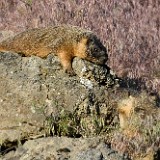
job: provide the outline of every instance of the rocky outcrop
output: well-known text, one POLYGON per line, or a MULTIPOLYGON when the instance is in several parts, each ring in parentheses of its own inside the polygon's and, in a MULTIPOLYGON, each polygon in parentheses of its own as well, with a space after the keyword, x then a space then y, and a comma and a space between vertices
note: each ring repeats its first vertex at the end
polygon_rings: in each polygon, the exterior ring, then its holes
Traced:
MULTIPOLYGON (((75 137, 86 137, 98 135, 108 129, 105 126, 113 124, 114 118, 116 114, 115 109, 109 104, 107 94, 107 88, 113 86, 117 83, 114 75, 111 75, 108 67, 98 66, 90 62, 75 58, 73 62, 73 68, 78 76, 71 77, 62 71, 58 58, 51 55, 46 59, 42 59, 38 57, 23 57, 15 53, 0 53, 0 88, 1 92, 0 99, 0 108, 1 112, 0 117, 3 121, 0 125, 0 135, 1 151, 3 155, 11 150, 13 150, 21 143, 23 144, 25 141, 53 135, 75 137)), ((94 156, 102 156, 98 154, 94 156)), ((29 144, 29 141, 24 144, 29 144)), ((47 141, 44 137, 44 141, 47 141)), ((86 154, 90 154, 90 150, 89 152, 86 154)))
POLYGON ((81 138, 76 139, 64 137, 51 137, 53 138, 47 137, 49 138, 42 138, 34 140, 30 140, 26 142, 23 146, 20 146, 14 153, 13 151, 7 154, 3 157, 3 160, 10 159, 12 158, 17 160, 20 159, 25 160, 32 159, 53 160, 62 160, 66 159, 71 160, 92 160, 90 159, 99 160, 106 160, 110 159, 119 160, 123 160, 123 156, 118 155, 115 151, 112 150, 103 142, 98 137, 94 138, 81 139, 81 138))
MULTIPOLYGON (((135 91, 132 92, 132 88, 126 89, 117 86, 126 83, 127 86, 130 83, 124 82, 118 84, 119 80, 107 66, 100 66, 87 61, 75 58, 72 64, 74 71, 78 75, 71 77, 62 70, 59 60, 56 56, 49 55, 45 60, 35 56, 29 57, 23 57, 15 53, 0 53, 0 134, 0 158, 5 160, 10 159, 61 159, 93 159, 97 160, 114 159, 127 159, 137 157, 140 159, 150 158, 155 160, 159 158, 159 128, 160 112, 156 105, 156 97, 145 92, 135 91), (120 128, 118 124, 125 121, 125 128, 120 128)), ((122 123, 120 126, 124 126, 122 123)))

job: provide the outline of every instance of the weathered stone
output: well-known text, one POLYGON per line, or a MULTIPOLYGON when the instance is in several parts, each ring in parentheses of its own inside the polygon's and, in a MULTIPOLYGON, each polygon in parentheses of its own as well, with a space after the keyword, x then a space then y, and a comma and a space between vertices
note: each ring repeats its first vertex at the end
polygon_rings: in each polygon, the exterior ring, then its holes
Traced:
MULTIPOLYGON (((111 106, 107 106, 108 100, 105 94, 107 91, 107 87, 105 80, 108 76, 112 82, 107 85, 112 86, 115 82, 113 77, 109 75, 109 69, 104 67, 95 65, 87 61, 76 58, 73 63, 73 68, 77 74, 77 76, 71 77, 64 73, 60 65, 59 60, 56 56, 49 55, 47 59, 42 59, 36 56, 28 57, 23 57, 15 53, 11 53, 0 53, 0 104, 0 119, 3 119, 3 123, 0 123, 0 140, 3 152, 4 154, 6 147, 10 148, 10 143, 17 143, 29 139, 46 135, 46 129, 44 124, 47 116, 51 122, 49 128, 54 133, 55 128, 51 128, 54 122, 54 118, 58 117, 62 112, 67 113, 76 114, 77 116, 81 116, 81 120, 79 124, 83 126, 84 130, 79 133, 82 136, 87 136, 96 135, 100 132, 96 129, 94 116, 101 127, 102 129, 106 123, 104 125, 104 119, 107 119, 107 115, 109 115, 108 120, 111 120, 108 125, 112 122, 114 115, 111 114, 112 110, 111 106), (82 78, 90 83, 92 87, 82 83, 81 84, 82 78), (83 68, 87 70, 84 72, 83 68), (102 80, 105 83, 101 83, 102 80)), ((71 124, 73 123, 72 119, 67 119, 67 122, 60 119, 61 135, 73 136, 73 134, 65 125, 71 124)))
POLYGON ((84 139, 80 138, 76 139, 64 137, 53 137, 51 138, 42 138, 34 140, 30 140, 26 142, 23 146, 21 146, 14 152, 6 154, 2 159, 3 160, 11 159, 19 160, 17 159, 26 160, 39 159, 44 160, 48 159, 49 160, 62 160, 66 159, 71 160, 93 160, 91 159, 98 160, 106 160, 110 159, 119 160, 128 160, 122 156, 120 156, 115 152, 108 147, 105 143, 101 141, 99 137, 94 138, 90 138, 84 139))

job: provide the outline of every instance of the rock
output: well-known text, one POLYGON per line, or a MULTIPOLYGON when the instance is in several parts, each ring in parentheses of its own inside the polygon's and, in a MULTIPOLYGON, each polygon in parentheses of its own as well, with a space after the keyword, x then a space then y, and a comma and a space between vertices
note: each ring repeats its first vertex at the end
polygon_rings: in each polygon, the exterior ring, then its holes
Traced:
MULTIPOLYGON (((72 123, 77 129, 77 120, 75 124, 73 119, 66 115, 73 115, 80 116, 78 123, 83 129, 78 130, 78 135, 83 137, 97 135, 101 132, 106 125, 111 125, 115 115, 114 108, 109 105, 108 106, 107 87, 116 85, 115 76, 110 74, 110 71, 108 67, 99 66, 87 61, 76 58, 73 63, 73 68, 78 76, 71 77, 65 73, 62 69, 58 58, 50 54, 45 60, 35 56, 29 57, 23 57, 15 53, 0 53, 0 107, 0 119, 3 119, 3 123, 0 123, 0 142, 3 154, 9 150, 12 150, 13 146, 30 139, 34 139, 37 137, 44 137, 47 133, 50 134, 47 130, 52 131, 52 135, 56 134, 60 136, 64 135, 73 137, 77 134, 77 130, 70 130, 72 123), (55 131, 55 121, 59 128, 55 131), (57 121, 57 118, 61 115, 60 120, 57 121), (97 132, 97 123, 99 127, 97 132), (62 116, 63 112, 65 116, 62 116)), ((101 155, 97 153, 97 157, 101 155)))
POLYGON ((18 149, 14 152, 6 154, 2 159, 3 160, 12 159, 19 160, 17 159, 26 160, 38 159, 45 160, 62 160, 66 159, 73 160, 93 160, 91 159, 98 160, 106 160, 110 159, 119 160, 123 160, 127 159, 120 156, 115 152, 108 147, 105 143, 101 141, 99 137, 93 138, 81 139, 83 138, 76 139, 64 137, 54 137, 50 138, 42 138, 34 140, 30 140, 26 142, 23 146, 18 147, 18 149))
MULTIPOLYGON (((5 160, 12 159, 60 159, 69 159, 73 160, 88 159, 102 160, 109 159, 126 159, 137 154, 147 153, 147 157, 159 156, 159 112, 156 108, 156 99, 148 94, 137 92, 134 96, 136 103, 134 103, 135 117, 139 116, 138 125, 140 132, 135 131, 141 136, 132 136, 128 138, 129 134, 123 130, 119 130, 118 125, 118 118, 117 107, 126 104, 122 99, 128 100, 128 93, 131 94, 131 91, 118 87, 118 79, 107 66, 100 66, 87 61, 75 58, 73 62, 73 68, 77 76, 71 77, 62 70, 59 60, 56 56, 49 55, 45 60, 35 56, 29 57, 23 57, 15 53, 0 53, 0 121, 0 158, 5 160), (151 118, 153 123, 148 123, 150 110, 146 110, 152 106, 155 111, 151 118), (138 145, 145 136, 146 139, 144 145, 138 145)), ((137 128, 137 124, 134 120, 130 122, 137 128)))
POLYGON ((103 85, 107 87, 110 87, 116 84, 118 84, 118 79, 114 73, 111 74, 110 68, 107 66, 96 65, 96 64, 88 62, 78 58, 75 58, 73 62, 73 67, 75 72, 80 78, 80 82, 89 88, 93 88, 93 84, 96 85, 103 85))

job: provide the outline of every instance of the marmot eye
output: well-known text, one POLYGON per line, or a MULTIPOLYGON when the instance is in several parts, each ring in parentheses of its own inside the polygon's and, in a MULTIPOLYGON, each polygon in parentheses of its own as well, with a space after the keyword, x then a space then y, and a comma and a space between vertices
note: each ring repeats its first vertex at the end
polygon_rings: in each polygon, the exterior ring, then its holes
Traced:
POLYGON ((95 50, 93 51, 98 52, 98 49, 96 48, 93 49, 95 50))

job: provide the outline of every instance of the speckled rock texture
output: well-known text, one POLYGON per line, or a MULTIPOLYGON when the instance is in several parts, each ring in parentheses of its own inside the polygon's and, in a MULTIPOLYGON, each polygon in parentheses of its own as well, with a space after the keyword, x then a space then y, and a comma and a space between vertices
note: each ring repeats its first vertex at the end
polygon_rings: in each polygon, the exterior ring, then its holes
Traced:
MULTIPOLYGON (((73 64, 73 68, 78 75, 71 77, 63 71, 58 58, 54 56, 50 55, 45 59, 33 56, 31 57, 23 57, 15 53, 11 53, 0 53, 0 109, 0 119, 4 120, 0 124, 0 141, 2 158, 6 156, 12 157, 15 149, 14 157, 17 157, 17 155, 23 159, 28 155, 28 159, 32 159, 31 153, 31 149, 24 149, 26 144, 35 143, 47 142, 48 140, 44 138, 38 141, 38 138, 46 136, 46 119, 55 117, 64 111, 67 111, 71 113, 76 113, 77 116, 81 116, 79 123, 81 127, 79 133, 81 137, 90 137, 98 135, 105 125, 109 125, 113 123, 116 113, 114 108, 108 103, 107 90, 110 87, 116 86, 117 82, 114 74, 110 74, 110 70, 108 67, 100 66, 94 64, 77 58, 74 59, 73 64), (24 145, 16 150, 17 146, 23 143, 27 141, 24 145), (97 126, 102 128, 97 131, 97 126), (23 154, 27 152, 27 155, 23 154)), ((90 148, 86 147, 83 151, 77 151, 76 155, 71 154, 70 159, 85 159, 85 155, 89 159, 95 158, 96 159, 102 159, 102 156, 101 152, 97 152, 97 145, 96 148, 90 148)), ((63 123, 60 123, 61 131, 56 131, 58 136, 71 136, 66 129, 63 123)), ((69 139, 69 141, 73 141, 70 145, 74 144, 79 146, 79 140, 69 139)), ((42 158, 49 156, 49 153, 42 153, 42 158)), ((54 136, 54 127, 49 126, 54 136)), ((54 140, 60 141, 59 144, 64 140, 54 138, 54 140)), ((82 139, 83 143, 87 143, 88 139, 82 139)), ((56 150, 54 156, 57 158, 56 154, 58 154, 56 150)), ((42 151, 39 149, 35 154, 42 151)), ((44 147, 47 151, 48 146, 44 147)), ((70 119, 67 123, 73 121, 70 119)), ((63 156, 59 156, 61 160, 63 156)), ((48 138, 52 141, 52 138, 48 138)), ((103 145, 104 141, 101 145, 103 145)))
POLYGON ((118 155, 115 151, 111 150, 108 146, 97 137, 97 138, 80 139, 76 139, 64 137, 53 137, 51 138, 42 138, 34 140, 30 140, 25 143, 24 144, 24 145, 19 147, 15 152, 13 151, 5 155, 2 159, 2 160, 6 160, 10 159, 19 160, 19 159, 24 160, 30 160, 34 159, 39 160, 86 160, 124 160, 123 156, 118 155))

